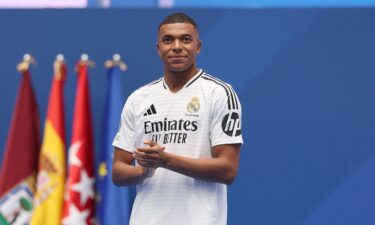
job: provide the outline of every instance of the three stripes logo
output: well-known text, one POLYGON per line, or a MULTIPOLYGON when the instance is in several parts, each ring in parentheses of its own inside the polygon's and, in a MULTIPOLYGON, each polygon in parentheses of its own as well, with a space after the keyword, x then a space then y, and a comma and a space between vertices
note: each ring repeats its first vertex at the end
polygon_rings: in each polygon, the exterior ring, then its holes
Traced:
MULTIPOLYGON (((238 112, 230 112, 223 118, 222 125, 222 129, 225 134, 232 137, 241 135, 241 123, 238 112)), ((239 105, 239 101, 237 96, 232 87, 226 83, 214 77, 207 74, 200 76, 204 79, 211 81, 224 88, 225 91, 227 96, 227 104, 228 110, 238 110, 240 106, 239 105)))
POLYGON ((143 116, 154 115, 152 114, 157 114, 156 110, 153 104, 147 109, 147 110, 144 114, 143 116))
POLYGON ((202 78, 213 82, 223 87, 225 91, 228 98, 227 100, 228 110, 234 110, 239 109, 239 103, 238 98, 233 89, 231 86, 220 80, 207 74, 201 76, 202 78))

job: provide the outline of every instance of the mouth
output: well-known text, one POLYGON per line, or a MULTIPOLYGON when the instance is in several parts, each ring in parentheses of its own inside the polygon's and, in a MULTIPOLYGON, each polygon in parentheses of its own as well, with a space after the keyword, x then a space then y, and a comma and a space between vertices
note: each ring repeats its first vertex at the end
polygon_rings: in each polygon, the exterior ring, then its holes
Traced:
POLYGON ((182 63, 185 59, 187 57, 180 55, 176 56, 170 56, 168 57, 171 62, 175 64, 182 63))
POLYGON ((187 58, 185 56, 181 55, 175 55, 173 56, 169 56, 170 59, 180 59, 187 58))

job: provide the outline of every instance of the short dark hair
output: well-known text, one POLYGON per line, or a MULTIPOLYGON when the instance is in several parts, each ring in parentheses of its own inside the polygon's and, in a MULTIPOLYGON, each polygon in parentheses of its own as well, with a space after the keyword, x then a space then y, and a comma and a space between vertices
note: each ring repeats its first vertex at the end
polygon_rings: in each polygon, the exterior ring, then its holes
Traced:
POLYGON ((166 24, 181 23, 189 23, 193 25, 196 30, 198 30, 198 26, 196 22, 191 17, 186 14, 181 12, 176 12, 178 13, 174 13, 165 17, 163 21, 161 22, 159 26, 159 31, 161 27, 161 26, 166 24))

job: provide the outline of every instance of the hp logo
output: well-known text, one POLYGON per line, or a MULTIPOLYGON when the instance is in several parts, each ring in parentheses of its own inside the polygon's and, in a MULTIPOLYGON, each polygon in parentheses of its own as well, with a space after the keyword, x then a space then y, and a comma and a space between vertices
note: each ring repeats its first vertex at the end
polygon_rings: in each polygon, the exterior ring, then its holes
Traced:
POLYGON ((223 132, 229 136, 234 137, 232 136, 237 136, 241 135, 241 126, 239 116, 236 112, 232 112, 226 115, 225 116, 222 122, 222 126, 223 132))

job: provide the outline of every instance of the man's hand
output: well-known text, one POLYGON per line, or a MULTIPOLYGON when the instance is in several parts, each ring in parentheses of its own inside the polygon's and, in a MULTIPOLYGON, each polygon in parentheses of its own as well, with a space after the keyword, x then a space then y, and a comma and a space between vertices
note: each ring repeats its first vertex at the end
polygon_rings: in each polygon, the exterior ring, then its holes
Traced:
POLYGON ((127 186, 134 185, 138 184, 144 180, 153 176, 155 172, 155 168, 143 167, 139 165, 133 166, 132 162, 134 158, 132 152, 128 151, 115 147, 115 149, 112 170, 112 179, 114 184, 118 186, 127 186))
POLYGON ((161 167, 166 164, 167 158, 166 159, 165 147, 160 146, 157 142, 150 140, 145 140, 144 143, 150 147, 139 147, 134 153, 134 157, 141 166, 147 168, 151 168, 156 169, 157 167, 161 167))

